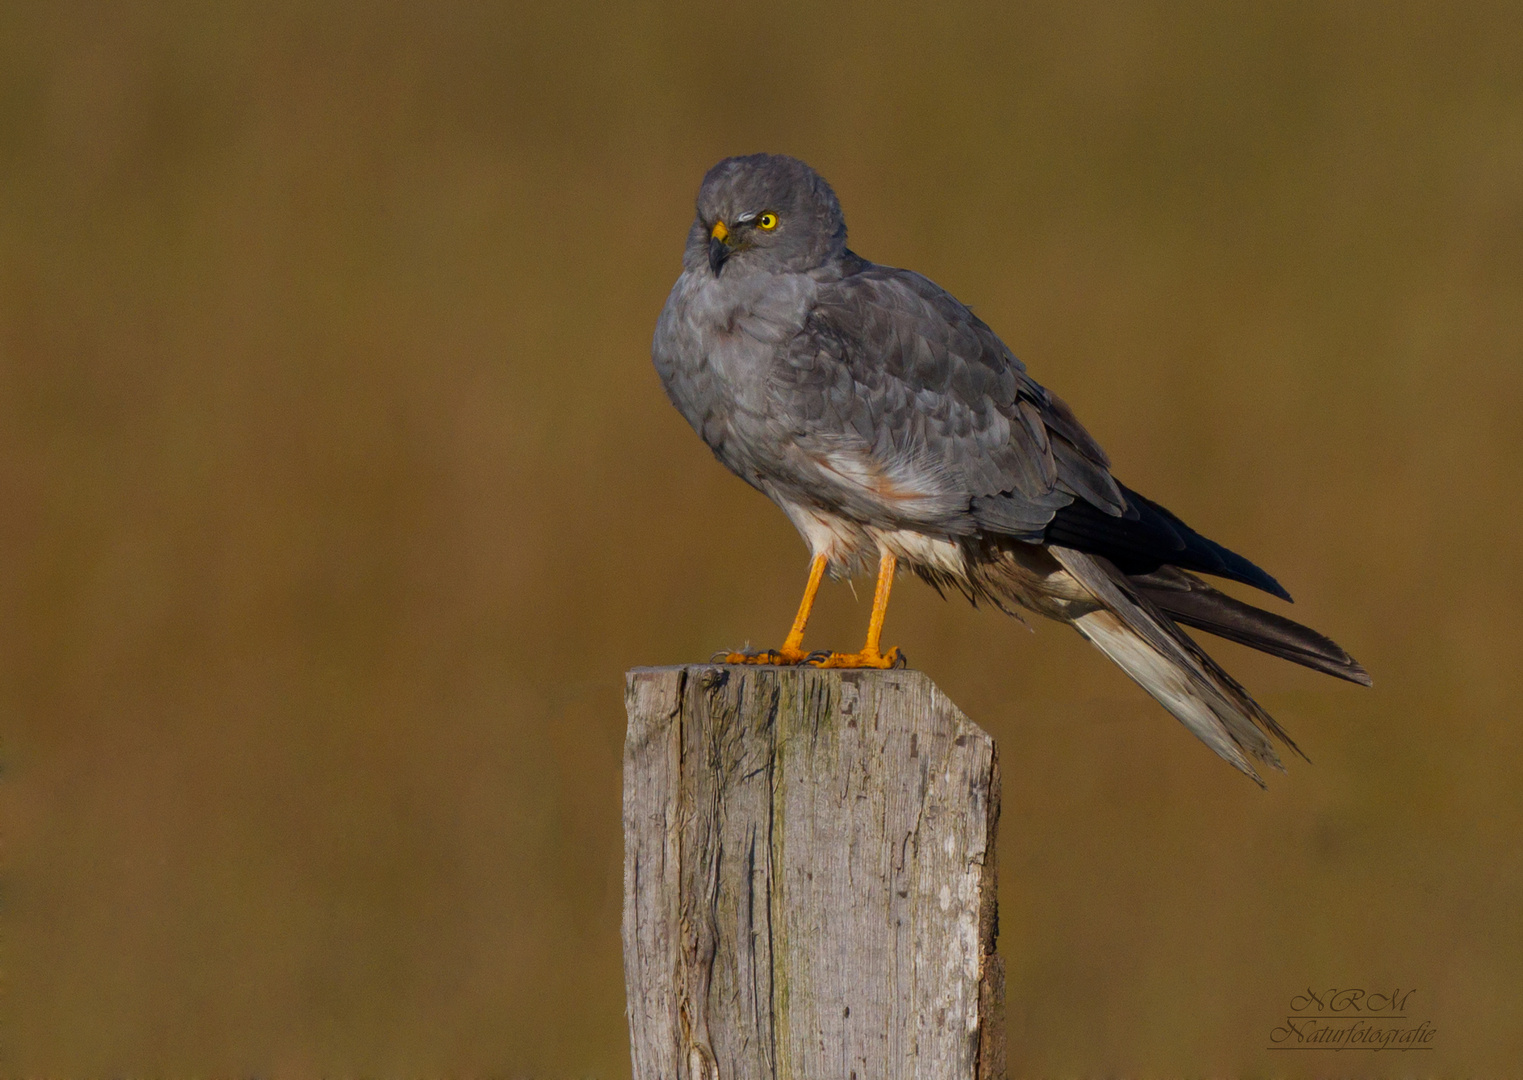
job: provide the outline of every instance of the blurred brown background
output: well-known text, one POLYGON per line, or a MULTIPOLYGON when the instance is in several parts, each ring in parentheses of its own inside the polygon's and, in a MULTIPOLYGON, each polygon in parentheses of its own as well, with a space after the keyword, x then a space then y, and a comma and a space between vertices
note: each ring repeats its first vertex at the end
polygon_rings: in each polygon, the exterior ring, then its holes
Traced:
MULTIPOLYGON (((1082 640, 900 587, 886 634, 1000 741, 1007 781, 1000 861, 1012 1063, 1017 1075, 1504 1075, 1523 1060, 1523 729, 1518 714, 1523 365, 1523 12, 1517 4, 1186 4, 616 6, 558 4, 0 4, 0 715, 4 715, 3 1074, 627 1076, 620 942, 622 671, 780 639, 804 579, 806 553, 780 512, 720 468, 664 399, 647 354, 705 169, 724 154, 769 149, 803 156, 836 184, 859 252, 923 271, 973 305, 1106 444, 1123 479, 1272 570, 1301 601, 1291 613, 1338 637, 1375 675, 1369 692, 1225 644, 1216 650, 1309 751, 1263 793, 1215 758, 1082 640), (1408 1011, 1440 1029, 1431 1054, 1277 1054, 1263 1050, 1295 992, 1346 985, 1418 990, 1408 1011)), ((811 641, 855 647, 868 605, 829 585, 811 641)))

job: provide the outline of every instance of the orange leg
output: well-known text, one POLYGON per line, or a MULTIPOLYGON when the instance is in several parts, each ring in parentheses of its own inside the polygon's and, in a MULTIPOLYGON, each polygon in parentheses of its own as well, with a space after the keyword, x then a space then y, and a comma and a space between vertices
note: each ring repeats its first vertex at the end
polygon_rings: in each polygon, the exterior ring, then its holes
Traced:
POLYGON ((896 556, 884 549, 880 556, 880 565, 866 641, 861 651, 855 654, 832 653, 820 659, 811 662, 822 668, 890 668, 902 662, 898 648, 890 649, 887 654, 880 653, 880 639, 897 563, 896 556))
POLYGON ((729 653, 723 658, 725 663, 779 664, 796 664, 808 657, 801 647, 806 627, 826 566, 826 557, 822 554, 813 558, 806 588, 793 624, 780 650, 757 653, 729 653))
POLYGON ((802 659, 804 655, 801 647, 808 620, 821 582, 826 568, 826 557, 822 553, 813 558, 805 591, 798 611, 781 651, 785 655, 802 659))

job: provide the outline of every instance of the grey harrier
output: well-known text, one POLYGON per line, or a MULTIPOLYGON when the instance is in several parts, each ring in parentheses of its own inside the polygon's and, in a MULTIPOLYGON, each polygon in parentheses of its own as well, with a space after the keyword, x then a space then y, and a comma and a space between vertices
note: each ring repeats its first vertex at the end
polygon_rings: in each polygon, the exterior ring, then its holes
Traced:
POLYGON ((1278 723, 1180 627, 1193 627, 1368 686, 1367 673, 1341 647, 1313 630, 1218 592, 1195 573, 1229 578, 1289 600, 1274 578, 1112 477, 1107 456, 1060 398, 1038 384, 992 330, 958 300, 918 273, 870 263, 847 248, 843 213, 831 187, 806 164, 786 156, 756 155, 723 160, 703 178, 679 276, 656 326, 652 357, 669 397, 722 463, 777 503, 800 531, 813 557, 800 611, 780 650, 726 656, 728 662, 887 668, 900 660, 897 650, 880 651, 880 635, 893 577, 901 562, 938 589, 952 588, 1014 614, 1017 606, 1072 625, 1223 758, 1257 780, 1250 758, 1281 768, 1266 731, 1300 753, 1278 723), (877 562, 878 578, 866 642, 858 654, 810 653, 802 648, 805 627, 822 575, 849 576, 877 562))

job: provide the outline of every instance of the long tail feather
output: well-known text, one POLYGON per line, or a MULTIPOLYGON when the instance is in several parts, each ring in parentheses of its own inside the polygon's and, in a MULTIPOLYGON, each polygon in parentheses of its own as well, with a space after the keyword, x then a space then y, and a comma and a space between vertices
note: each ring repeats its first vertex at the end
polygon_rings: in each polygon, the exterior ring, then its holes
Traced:
POLYGON ((1282 764, 1265 732, 1275 735, 1299 753, 1281 727, 1183 631, 1107 559, 1052 544, 1046 549, 1094 598, 1100 607, 1072 619, 1072 625, 1111 659, 1223 759, 1264 785, 1249 759, 1283 770, 1282 764))
POLYGON ((1175 621, 1343 679, 1368 686, 1372 681, 1363 667, 1331 639, 1288 618, 1260 609, 1220 592, 1196 576, 1173 567, 1163 567, 1150 574, 1133 576, 1129 579, 1134 588, 1175 621))

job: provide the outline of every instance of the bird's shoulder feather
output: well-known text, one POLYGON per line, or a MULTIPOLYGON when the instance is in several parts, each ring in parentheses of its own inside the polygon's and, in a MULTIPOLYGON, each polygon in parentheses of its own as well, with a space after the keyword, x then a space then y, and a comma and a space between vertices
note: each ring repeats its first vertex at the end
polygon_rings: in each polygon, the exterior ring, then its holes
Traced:
POLYGON ((886 454, 923 457, 958 476, 980 524, 1016 535, 1034 537, 1061 507, 1079 497, 1112 514, 1124 505, 1103 451, 1058 397, 1040 385, 986 323, 952 295, 919 273, 858 261, 853 270, 821 285, 802 327, 788 347, 778 376, 789 392, 804 400, 807 419, 817 430, 836 425, 886 454))

